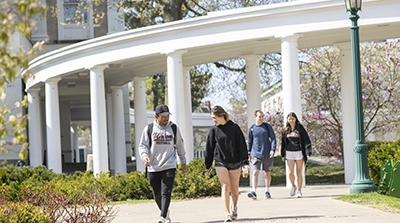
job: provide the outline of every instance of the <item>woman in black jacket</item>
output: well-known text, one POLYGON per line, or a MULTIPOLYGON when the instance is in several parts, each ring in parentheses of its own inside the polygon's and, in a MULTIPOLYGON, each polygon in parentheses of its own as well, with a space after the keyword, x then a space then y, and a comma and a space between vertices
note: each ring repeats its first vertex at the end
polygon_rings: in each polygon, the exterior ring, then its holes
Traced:
POLYGON ((221 195, 226 214, 225 222, 230 222, 238 218, 237 210, 237 206, 239 195, 239 187, 240 171, 242 166, 249 168, 249 163, 248 158, 247 147, 243 133, 238 125, 231 121, 227 112, 220 106, 215 106, 211 111, 211 117, 216 125, 211 127, 207 139, 205 159, 207 174, 211 170, 213 160, 214 162, 217 175, 221 183, 221 195), (230 206, 230 194, 232 198, 232 206, 230 206))
POLYGON ((295 113, 294 112, 290 112, 287 117, 287 122, 282 134, 282 145, 281 149, 282 161, 287 160, 287 164, 289 169, 289 177, 292 187, 290 192, 290 196, 294 196, 296 193, 296 197, 300 198, 302 195, 301 190, 303 182, 302 170, 304 164, 311 155, 312 150, 311 147, 311 142, 307 132, 303 126, 299 121, 295 113), (297 181, 297 188, 295 184, 295 179, 294 170, 296 167, 297 181))

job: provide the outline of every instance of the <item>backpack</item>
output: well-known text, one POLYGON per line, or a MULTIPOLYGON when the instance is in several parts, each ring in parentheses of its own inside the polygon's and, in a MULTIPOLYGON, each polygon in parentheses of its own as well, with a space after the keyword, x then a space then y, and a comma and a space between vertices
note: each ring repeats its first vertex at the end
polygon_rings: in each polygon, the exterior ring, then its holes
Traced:
MULTIPOLYGON (((153 129, 153 127, 154 123, 150 123, 149 125, 148 123, 147 135, 148 133, 149 143, 149 148, 151 148, 152 141, 151 136, 153 129)), ((176 124, 172 123, 171 127, 173 131, 174 135, 174 147, 176 143, 177 128, 176 124)))

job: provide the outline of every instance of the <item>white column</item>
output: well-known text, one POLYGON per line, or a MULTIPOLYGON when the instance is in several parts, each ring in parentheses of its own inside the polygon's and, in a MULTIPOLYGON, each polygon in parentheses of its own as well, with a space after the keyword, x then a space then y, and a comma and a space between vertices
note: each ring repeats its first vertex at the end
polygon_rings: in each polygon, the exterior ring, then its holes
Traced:
POLYGON ((124 116, 123 95, 122 86, 111 86, 112 93, 113 123, 113 128, 115 160, 115 174, 120 173, 125 175, 127 168, 126 162, 125 141, 125 129, 124 116))
POLYGON ((62 173, 61 142, 60 117, 59 102, 58 81, 61 79, 48 79, 45 83, 46 115, 47 137, 47 167, 52 170, 56 173, 62 173))
MULTIPOLYGON (((125 147, 125 153, 126 161, 130 163, 133 155, 132 154, 132 145, 131 132, 132 126, 130 120, 130 105, 129 88, 129 84, 125 84, 122 88, 123 94, 123 101, 124 111, 123 109, 124 115, 124 119, 125 147)), ((127 168, 131 165, 127 163, 127 168)), ((127 171, 131 171, 128 168, 127 171)))
POLYGON ((168 92, 168 106, 172 114, 171 118, 170 118, 172 122, 176 123, 179 128, 185 125, 186 111, 185 105, 182 106, 182 102, 185 102, 184 95, 185 91, 184 91, 183 68, 182 58, 182 54, 188 52, 184 50, 179 50, 177 51, 167 53, 167 58, 168 92))
POLYGON ((144 164, 140 158, 138 149, 139 147, 140 140, 144 127, 148 124, 147 121, 146 97, 145 88, 145 82, 146 78, 144 77, 135 77, 134 80, 134 111, 135 121, 134 125, 135 143, 134 151, 136 160, 136 169, 139 171, 144 172, 145 170, 144 164))
POLYGON ((289 112, 295 112, 301 123, 302 119, 301 99, 300 90, 299 68, 298 55, 298 51, 297 40, 301 35, 293 35, 291 36, 286 36, 281 38, 282 68, 282 87, 283 93, 284 119, 286 124, 286 117, 289 112))
POLYGON ((108 143, 109 163, 109 168, 111 172, 111 174, 115 175, 115 153, 114 140, 114 136, 113 131, 114 133, 113 116, 113 104, 112 93, 107 93, 106 96, 107 117, 107 127, 108 143))
POLYGON ((246 60, 246 84, 247 106, 247 115, 248 127, 252 125, 255 121, 254 116, 254 111, 258 109, 261 109, 261 92, 260 83, 259 64, 259 60, 260 56, 258 55, 250 55, 242 57, 246 60))
POLYGON ((40 88, 32 88, 27 91, 28 95, 28 107, 29 123, 28 127, 29 145, 30 145, 29 150, 29 154, 30 166, 36 167, 37 166, 43 165, 43 149, 42 138, 43 140, 42 133, 43 133, 42 128, 42 124, 40 108, 41 107, 40 102, 40 98, 39 94, 40 88))
MULTIPOLYGON (((261 109, 261 91, 260 82, 259 65, 259 61, 260 55, 249 55, 243 57, 246 61, 246 87, 247 109, 247 114, 248 128, 255 122, 254 115, 255 110, 261 109)), ((265 177, 262 171, 259 175, 258 182, 257 186, 265 186, 265 177)), ((250 186, 253 186, 253 177, 250 173, 250 186)), ((251 173, 253 170, 251 168, 251 173)))
POLYGON ((184 145, 186 150, 186 154, 187 162, 189 163, 194 157, 194 152, 193 131, 193 127, 192 106, 192 100, 190 82, 190 72, 191 68, 189 67, 184 67, 183 69, 184 81, 184 93, 185 101, 184 105, 186 117, 185 119, 186 121, 182 127, 180 128, 184 141, 184 145))
POLYGON ((340 70, 341 74, 340 79, 341 86, 342 104, 342 118, 343 140, 343 155, 345 174, 345 184, 351 184, 354 179, 355 175, 355 154, 353 150, 356 139, 355 118, 354 113, 355 107, 355 103, 353 90, 354 88, 352 74, 352 69, 351 46, 350 42, 346 42, 348 43, 335 44, 340 50, 340 70))
MULTIPOLYGON (((39 15, 33 17, 35 18, 36 24, 32 32, 31 36, 33 41, 48 40, 49 38, 48 34, 47 33, 47 15, 46 11, 45 13, 43 16, 43 17, 39 15)), ((46 5, 46 0, 40 0, 40 4, 42 5, 46 5)))
POLYGON ((109 169, 108 161, 107 140, 106 108, 105 103, 105 97, 104 74, 104 69, 108 66, 104 65, 97 65, 99 66, 90 67, 90 81, 91 115, 91 124, 92 140, 93 162, 93 167, 94 175, 98 175, 102 172, 107 172, 109 169))
POLYGON ((84 162, 80 160, 79 153, 79 148, 78 131, 77 124, 72 124, 70 125, 71 139, 71 145, 73 153, 74 153, 75 163, 77 163, 84 162))
MULTIPOLYGON (((282 85, 283 97, 284 125, 286 122, 286 117, 289 112, 295 112, 300 122, 302 122, 302 114, 301 101, 300 86, 299 69, 298 54, 298 50, 297 39, 302 36, 295 34, 293 35, 281 37, 282 68, 282 85)), ((288 169, 286 166, 286 184, 289 189, 291 185, 288 176, 288 169)), ((305 166, 303 169, 303 186, 305 187, 306 183, 305 178, 305 166)), ((297 179, 297 175, 295 174, 295 175, 297 179)))
POLYGON ((74 158, 73 149, 72 150, 71 139, 71 111, 69 101, 61 101, 60 104, 60 117, 62 117, 60 120, 61 144, 62 163, 72 163, 74 158))

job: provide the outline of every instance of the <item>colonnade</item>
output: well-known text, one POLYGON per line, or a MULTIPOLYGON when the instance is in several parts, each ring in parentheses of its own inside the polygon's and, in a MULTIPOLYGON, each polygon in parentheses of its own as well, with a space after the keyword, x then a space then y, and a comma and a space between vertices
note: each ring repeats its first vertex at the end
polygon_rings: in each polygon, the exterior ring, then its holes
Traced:
MULTIPOLYGON (((126 159, 124 125, 122 86, 111 86, 111 94, 106 94, 105 88, 104 71, 108 65, 94 65, 86 68, 90 71, 90 91, 91 125, 94 173, 98 174, 109 170, 111 165, 115 169, 115 173, 126 173, 126 159), (108 144, 113 149, 109 152, 108 144)), ((170 119, 178 125, 183 136, 188 160, 192 160, 194 155, 193 146, 193 134, 190 86, 190 67, 184 67, 182 59, 187 51, 182 49, 169 52, 165 52, 167 62, 168 88, 168 105, 172 114, 170 119)), ((300 120, 302 112, 301 103, 297 41, 302 35, 295 34, 276 38, 281 38, 282 67, 283 107, 284 114, 293 111, 297 114, 300 120)), ((45 117, 47 145, 47 166, 57 173, 62 173, 60 130, 59 94, 57 84, 60 79, 54 78, 45 81, 45 102, 46 112, 45 117)), ((29 122, 30 162, 32 166, 42 165, 43 161, 43 131, 39 131, 42 127, 40 108, 40 98, 38 93, 40 89, 28 89, 29 112, 30 118, 29 122)), ((261 87, 259 69, 259 63, 260 55, 242 55, 246 61, 247 103, 248 125, 255 123, 253 114, 256 109, 261 109, 261 87)), ((354 155, 352 151, 355 136, 353 111, 354 103, 353 97, 343 97, 343 119, 346 178, 346 183, 350 183, 354 177, 354 155)), ((136 77, 133 79, 134 85, 135 117, 135 147, 138 148, 139 139, 143 129, 147 125, 146 112, 145 77, 136 77)), ((352 90, 350 50, 350 43, 337 44, 341 51, 341 82, 343 95, 352 95, 352 90)), ((138 170, 144 170, 144 166, 140 161, 137 149, 135 149, 136 164, 138 170)))

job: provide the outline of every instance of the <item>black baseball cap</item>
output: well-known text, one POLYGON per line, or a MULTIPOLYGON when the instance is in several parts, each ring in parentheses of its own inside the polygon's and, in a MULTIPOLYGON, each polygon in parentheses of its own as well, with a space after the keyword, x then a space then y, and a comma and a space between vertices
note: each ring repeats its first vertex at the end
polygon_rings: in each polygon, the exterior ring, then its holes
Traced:
POLYGON ((156 115, 160 114, 162 116, 166 116, 172 114, 169 111, 168 105, 167 107, 165 104, 160 104, 158 105, 157 105, 155 109, 155 113, 156 115))

